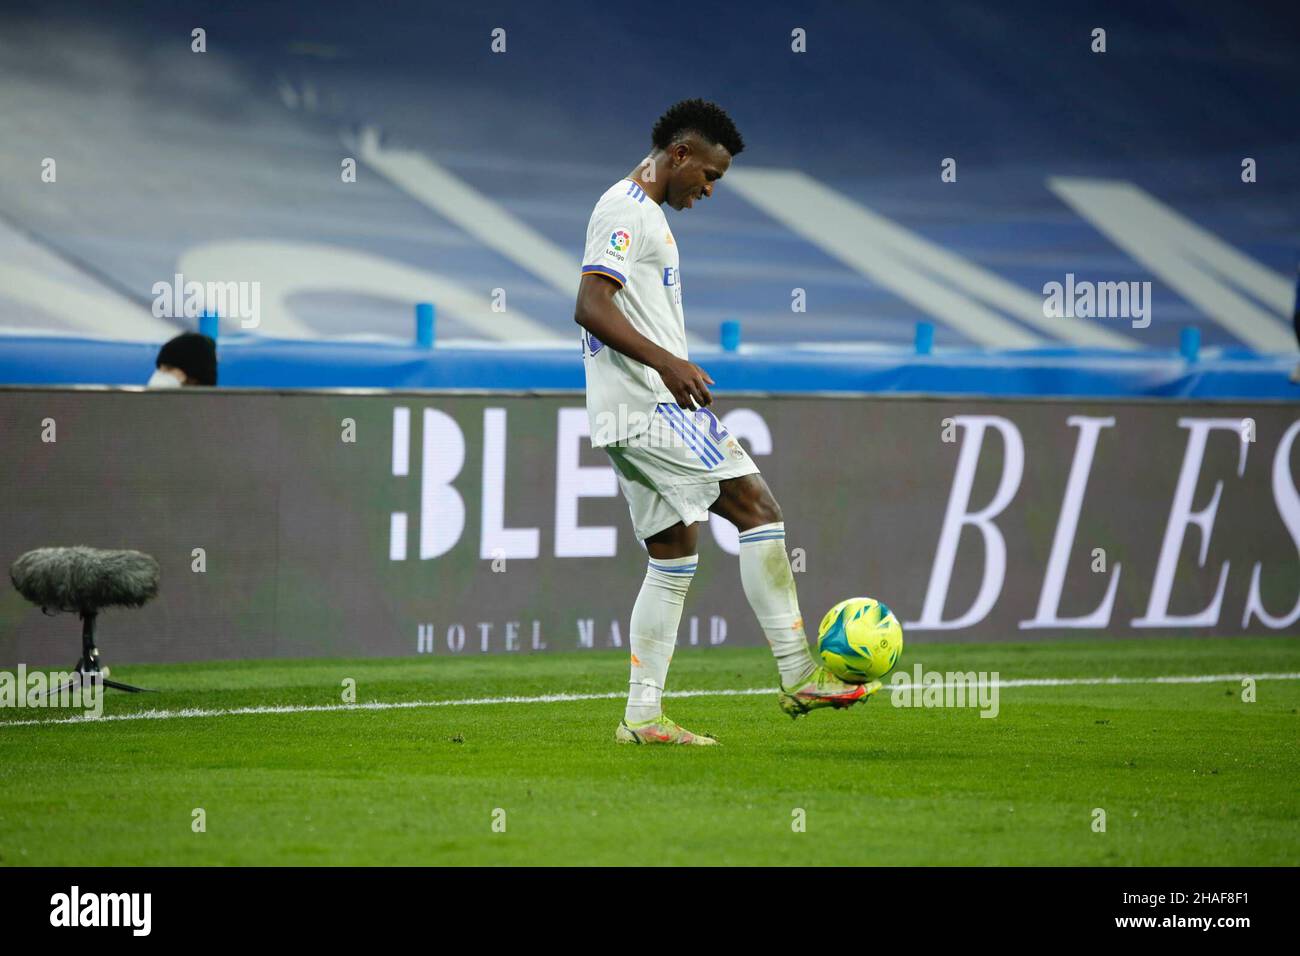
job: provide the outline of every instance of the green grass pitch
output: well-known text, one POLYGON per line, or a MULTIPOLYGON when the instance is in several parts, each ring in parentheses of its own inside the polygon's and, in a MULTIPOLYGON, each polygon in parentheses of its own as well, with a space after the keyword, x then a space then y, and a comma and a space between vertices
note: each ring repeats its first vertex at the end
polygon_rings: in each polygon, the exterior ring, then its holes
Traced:
MULTIPOLYGON (((996 719, 981 718, 977 709, 894 708, 887 692, 847 712, 819 711, 794 722, 779 711, 773 694, 671 697, 672 689, 712 691, 774 687, 776 670, 766 649, 681 649, 674 658, 666 711, 686 727, 718 735, 720 748, 628 747, 611 741, 623 707, 620 699, 211 715, 44 726, 8 724, 66 717, 66 711, 0 709, 0 865, 429 864, 982 865, 1295 865, 1300 862, 1300 680, 1260 680, 1254 702, 1242 701, 1242 681, 1003 688, 996 719), (205 833, 191 827, 197 808, 205 811, 205 833), (1098 807, 1106 812, 1106 832, 1093 831, 1098 807)), ((356 680, 357 702, 445 701, 558 694, 622 694, 627 677, 626 652, 584 652, 512 657, 252 662, 120 667, 113 676, 163 690, 146 696, 110 692, 104 713, 340 704, 344 679, 356 680)), ((1300 673, 1300 643, 1292 639, 1198 639, 1020 645, 909 644, 901 669, 998 672, 1002 679, 1300 673)))

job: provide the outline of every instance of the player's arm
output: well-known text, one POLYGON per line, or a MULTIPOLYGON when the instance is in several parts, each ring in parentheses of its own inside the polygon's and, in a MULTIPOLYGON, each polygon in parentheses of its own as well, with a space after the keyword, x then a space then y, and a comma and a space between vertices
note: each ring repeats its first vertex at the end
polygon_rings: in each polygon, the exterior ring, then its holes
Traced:
POLYGON ((575 322, 588 331, 605 345, 630 358, 655 370, 681 407, 706 406, 713 400, 707 386, 715 382, 702 368, 667 351, 636 330, 612 300, 621 287, 615 280, 599 273, 586 273, 581 280, 575 311, 575 322))

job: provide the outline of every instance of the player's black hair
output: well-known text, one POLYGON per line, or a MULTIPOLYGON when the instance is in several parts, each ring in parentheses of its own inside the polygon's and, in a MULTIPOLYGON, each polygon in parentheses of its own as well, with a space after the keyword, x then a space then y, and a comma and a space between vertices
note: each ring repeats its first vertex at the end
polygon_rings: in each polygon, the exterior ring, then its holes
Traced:
POLYGON ((734 157, 744 150, 744 141, 731 118, 722 108, 713 103, 698 98, 680 101, 669 108, 657 121, 652 132, 652 143, 657 149, 666 150, 685 132, 692 130, 710 142, 724 147, 734 157))

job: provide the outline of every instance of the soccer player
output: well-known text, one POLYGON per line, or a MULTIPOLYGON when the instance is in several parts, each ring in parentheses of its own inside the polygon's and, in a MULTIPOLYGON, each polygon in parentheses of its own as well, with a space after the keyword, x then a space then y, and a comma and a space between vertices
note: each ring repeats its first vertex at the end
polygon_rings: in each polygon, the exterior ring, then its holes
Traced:
POLYGON ((687 210, 708 197, 745 145, 731 118, 715 104, 695 99, 674 104, 653 127, 651 152, 629 175, 609 188, 596 204, 588 228, 574 321, 580 325, 592 446, 605 448, 612 461, 638 537, 645 542, 650 562, 630 619, 631 677, 625 715, 614 736, 619 743, 716 744, 715 738, 689 732, 663 714, 661 699, 685 598, 697 565, 698 525, 714 511, 739 529, 742 588, 774 653, 780 674, 779 706, 794 718, 819 707, 848 707, 879 691, 880 682, 860 685, 841 682, 811 658, 786 549, 781 510, 750 456, 710 411, 712 377, 688 360, 678 248, 661 206, 687 210))

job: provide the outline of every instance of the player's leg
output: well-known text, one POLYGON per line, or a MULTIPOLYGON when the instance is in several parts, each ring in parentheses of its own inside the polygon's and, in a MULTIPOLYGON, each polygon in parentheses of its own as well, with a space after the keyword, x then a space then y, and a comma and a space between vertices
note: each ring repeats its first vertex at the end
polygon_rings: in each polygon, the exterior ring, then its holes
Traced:
POLYGON ((646 548, 651 558, 659 560, 670 560, 696 556, 698 537, 698 524, 686 525, 679 522, 670 527, 645 539, 646 548))
POLYGON ((662 715, 662 695, 685 601, 696 567, 697 526, 679 523, 649 537, 645 541, 649 556, 645 578, 633 607, 630 623, 631 676, 625 718, 630 723, 645 721, 662 715))
POLYGON ((733 523, 740 532, 740 572, 744 592, 771 646, 777 661, 783 686, 800 683, 815 670, 799 610, 795 583, 786 550, 783 517, 780 508, 760 473, 720 481, 720 493, 711 510, 733 523))
POLYGON ((871 696, 881 686, 879 682, 854 686, 840 681, 812 659, 798 603, 797 591, 786 549, 783 516, 779 506, 761 475, 755 473, 720 481, 720 494, 710 509, 735 524, 740 532, 740 568, 743 589, 777 660, 781 680, 780 705, 792 718, 822 706, 845 707, 871 696))
POLYGON ((645 542, 648 558, 646 573, 632 611, 629 629, 631 669, 625 715, 614 736, 619 743, 715 744, 713 738, 688 732, 662 714, 662 695, 684 605, 697 562, 698 525, 684 522, 645 472, 653 463, 648 461, 643 448, 615 446, 608 449, 631 514, 635 532, 645 542))
POLYGON ((662 710, 662 697, 686 597, 697 563, 698 525, 678 523, 644 539, 649 556, 646 574, 632 612, 629 631, 631 668, 625 716, 616 736, 617 741, 628 743, 713 744, 713 738, 691 733, 666 717, 662 710))

